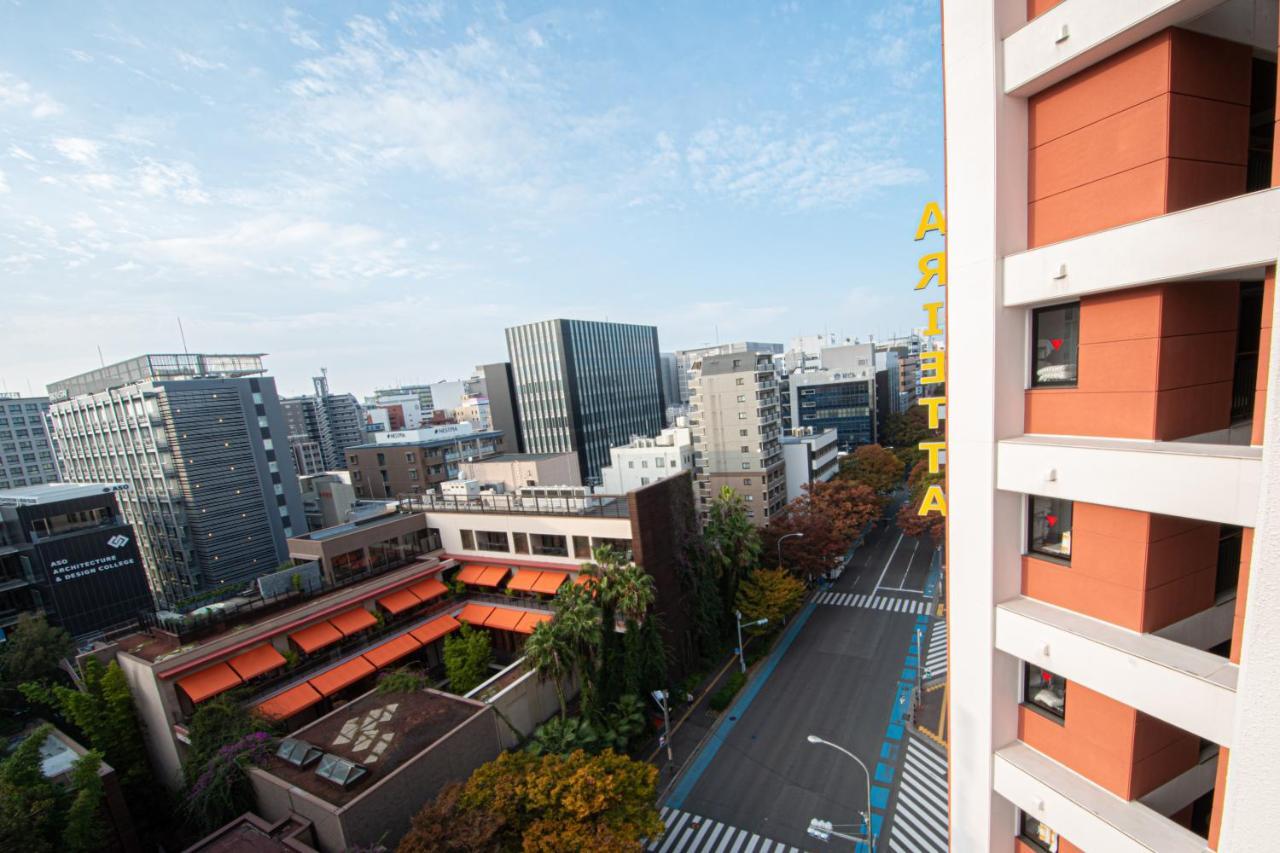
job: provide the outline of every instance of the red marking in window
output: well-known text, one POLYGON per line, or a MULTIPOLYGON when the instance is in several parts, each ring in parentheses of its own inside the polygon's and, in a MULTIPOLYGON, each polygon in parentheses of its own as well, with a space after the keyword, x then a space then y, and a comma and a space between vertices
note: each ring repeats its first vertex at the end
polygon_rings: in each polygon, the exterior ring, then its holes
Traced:
POLYGON ((1058 519, 1056 515, 1048 514, 1050 515, 1046 515, 1046 520, 1049 526, 1051 527, 1055 526, 1058 519))
POLYGON ((1059 349, 1063 343, 1063 339, 1055 338, 1056 339, 1051 339, 1050 343, 1055 350, 1059 349))

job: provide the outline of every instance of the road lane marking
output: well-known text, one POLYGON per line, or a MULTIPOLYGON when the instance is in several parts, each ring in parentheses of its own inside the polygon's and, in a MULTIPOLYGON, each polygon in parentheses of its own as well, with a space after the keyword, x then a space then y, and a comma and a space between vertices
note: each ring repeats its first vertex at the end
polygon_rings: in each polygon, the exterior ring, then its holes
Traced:
POLYGON ((911 556, 908 560, 906 568, 904 570, 901 581, 899 582, 900 586, 905 584, 920 543, 918 538, 916 539, 911 556))
POLYGON ((788 851, 788 845, 766 838, 747 830, 677 809, 664 808, 661 814, 667 829, 662 836, 647 843, 645 849, 649 851, 659 850, 663 853, 753 853, 759 844, 760 853, 771 850, 788 851))
POLYGON ((905 534, 900 533, 899 537, 892 550, 872 593, 873 597, 878 592, 894 556, 905 534))

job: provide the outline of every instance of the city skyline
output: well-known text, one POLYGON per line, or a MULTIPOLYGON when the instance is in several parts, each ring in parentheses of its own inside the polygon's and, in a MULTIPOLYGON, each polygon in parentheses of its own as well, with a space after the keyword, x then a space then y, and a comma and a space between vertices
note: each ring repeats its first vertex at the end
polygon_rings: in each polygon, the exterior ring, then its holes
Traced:
POLYGON ((906 331, 916 308, 899 284, 915 273, 909 222, 921 201, 940 195, 941 167, 936 7, 920 2, 871 11, 856 4, 807 10, 788 2, 731 20, 693 11, 458 9, 442 4, 366 4, 340 12, 272 5, 224 17, 151 6, 112 11, 80 10, 57 29, 37 26, 41 7, 12 7, 0 67, 0 229, 0 270, 16 286, 5 296, 13 330, 0 345, 0 381, 7 390, 40 393, 48 382, 98 366, 149 352, 182 352, 179 316, 191 351, 265 351, 283 394, 305 393, 319 367, 329 367, 335 389, 363 394, 382 384, 466 377, 475 365, 503 359, 502 327, 556 317, 655 324, 664 351, 742 339, 777 340, 825 331, 863 338, 906 331), (393 336, 377 332, 388 318, 407 315, 455 331, 452 335, 393 336))

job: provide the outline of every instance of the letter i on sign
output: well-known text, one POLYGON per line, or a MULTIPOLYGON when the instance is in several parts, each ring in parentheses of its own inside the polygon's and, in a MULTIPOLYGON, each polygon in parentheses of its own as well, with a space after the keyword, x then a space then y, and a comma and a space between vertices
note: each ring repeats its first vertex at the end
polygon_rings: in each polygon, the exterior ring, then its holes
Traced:
MULTIPOLYGON (((925 253, 918 259, 917 268, 920 276, 915 285, 914 290, 924 290, 934 283, 941 289, 947 286, 946 251, 941 251, 925 253)), ((921 385, 944 384, 946 370, 945 349, 931 349, 920 354, 921 385)), ((945 238, 946 226, 944 213, 936 202, 930 201, 924 207, 913 238, 918 242, 924 240, 931 232, 945 238)), ((937 513, 945 517, 947 513, 946 497, 941 485, 932 484, 927 487, 917 510, 917 515, 924 516, 937 513)), ((945 307, 944 300, 926 302, 922 305, 928 321, 922 333, 925 338, 934 338, 945 333, 939 319, 945 307)), ((941 419, 945 418, 946 396, 925 396, 917 402, 928 409, 928 427, 937 430, 941 419)), ((946 449, 945 441, 922 441, 918 448, 928 453, 928 474, 939 474, 946 449)))

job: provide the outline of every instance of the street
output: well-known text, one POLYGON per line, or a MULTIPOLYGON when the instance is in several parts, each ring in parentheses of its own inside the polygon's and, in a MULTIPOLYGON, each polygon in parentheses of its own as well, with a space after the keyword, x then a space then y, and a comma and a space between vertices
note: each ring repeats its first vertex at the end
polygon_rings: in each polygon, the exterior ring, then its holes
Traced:
POLYGON ((851 850, 855 844, 835 837, 826 843, 806 833, 812 817, 833 822, 838 833, 859 834, 860 813, 867 808, 867 775, 853 760, 829 747, 805 740, 812 733, 861 757, 873 778, 871 800, 879 851, 946 851, 945 754, 938 742, 912 733, 904 720, 916 680, 916 631, 920 630, 922 649, 929 655, 937 577, 934 546, 905 536, 888 520, 870 532, 838 580, 828 590, 817 592, 797 615, 771 655, 758 669, 668 791, 661 805, 669 831, 649 846, 661 851, 851 850))

